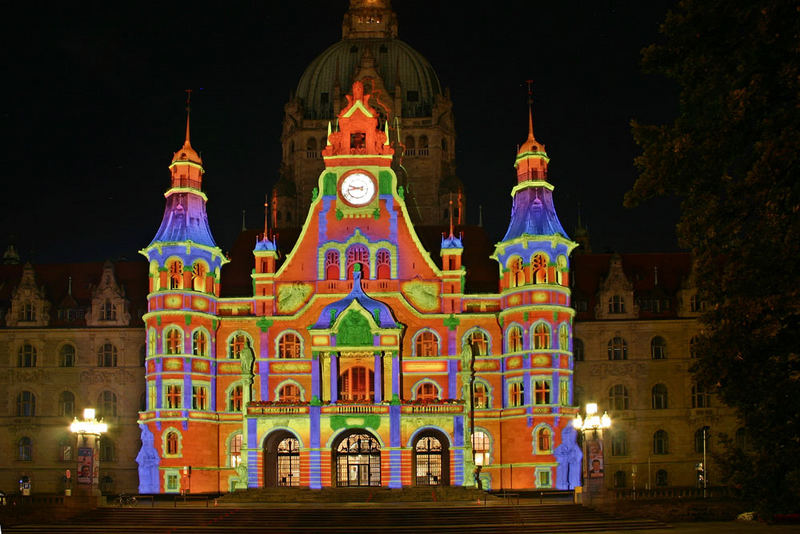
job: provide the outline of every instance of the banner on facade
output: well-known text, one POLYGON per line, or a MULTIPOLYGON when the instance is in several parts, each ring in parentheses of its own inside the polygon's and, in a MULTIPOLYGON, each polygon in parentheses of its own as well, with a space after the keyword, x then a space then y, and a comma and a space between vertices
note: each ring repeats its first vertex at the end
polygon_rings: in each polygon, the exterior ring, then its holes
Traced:
POLYGON ((588 460, 588 478, 602 478, 604 473, 603 452, 603 445, 601 440, 597 439, 592 439, 587 442, 588 460))
POLYGON ((90 447, 78 447, 78 467, 77 480, 79 484, 91 485, 93 477, 93 449, 90 447))

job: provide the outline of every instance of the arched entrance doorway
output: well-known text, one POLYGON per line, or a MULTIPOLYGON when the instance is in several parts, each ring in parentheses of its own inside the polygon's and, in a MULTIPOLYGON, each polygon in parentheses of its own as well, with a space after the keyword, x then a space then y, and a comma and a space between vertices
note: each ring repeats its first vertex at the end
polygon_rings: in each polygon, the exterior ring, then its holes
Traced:
POLYGON ((333 476, 335 486, 344 487, 381 486, 380 457, 380 445, 377 439, 370 433, 362 429, 354 429, 340 436, 334 443, 332 451, 335 469, 333 476))
POLYGON ((264 487, 299 486, 300 480, 299 441, 291 432, 280 430, 270 434, 264 442, 264 487))
POLYGON ((413 446, 413 461, 414 483, 418 486, 442 486, 450 484, 449 475, 449 441, 443 433, 437 430, 430 429, 422 432, 418 435, 413 446))

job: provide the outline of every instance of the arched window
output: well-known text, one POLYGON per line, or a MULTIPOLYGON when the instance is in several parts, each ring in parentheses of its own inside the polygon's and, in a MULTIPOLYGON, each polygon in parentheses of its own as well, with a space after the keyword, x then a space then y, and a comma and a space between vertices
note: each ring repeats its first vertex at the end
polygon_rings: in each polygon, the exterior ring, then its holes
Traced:
POLYGON ((339 396, 343 401, 371 402, 374 394, 374 373, 372 370, 362 366, 356 366, 345 370, 338 378, 339 396))
POLYGON ((661 336, 655 336, 651 341, 651 358, 655 360, 666 359, 667 355, 666 346, 666 342, 661 336))
POLYGON ((435 333, 429 330, 423 330, 418 333, 415 339, 415 352, 416 356, 427 357, 439 356, 438 343, 438 339, 435 333))
POLYGON ((472 444, 475 460, 475 465, 482 466, 490 464, 490 446, 491 444, 489 436, 486 432, 480 431, 475 431, 472 436, 472 444))
POLYGON ((17 443, 17 461, 32 461, 32 439, 28 437, 21 437, 17 443))
POLYGON ((98 367, 117 367, 117 347, 111 343, 103 343, 98 350, 98 367))
POLYGON ((750 448, 748 436, 746 429, 741 427, 736 430, 734 438, 734 442, 735 446, 741 449, 745 450, 749 450, 750 448))
POLYGON ((546 427, 542 427, 538 429, 536 437, 537 447, 537 454, 543 454, 552 452, 552 433, 550 429, 546 427))
POLYGON ((534 404, 539 405, 543 405, 550 404, 551 400, 551 384, 549 379, 534 379, 534 404))
POLYGON ((380 249, 376 254, 376 277, 379 279, 391 279, 391 257, 389 251, 385 249, 380 249))
POLYGON ((317 142, 316 138, 310 137, 307 141, 307 150, 312 151, 318 150, 317 149, 317 142))
POLYGON ((568 328, 566 324, 562 324, 559 328, 559 348, 564 351, 569 351, 569 332, 568 328))
POLYGON ((435 400, 439 398, 438 389, 433 382, 424 382, 419 385, 416 391, 416 400, 431 401, 435 400))
POLYGON ((37 353, 36 349, 33 345, 26 343, 21 346, 18 351, 18 356, 17 367, 36 367, 36 363, 37 353))
POLYGON ((628 354, 627 343, 624 338, 617 336, 608 341, 608 360, 628 360, 628 354))
POLYGON ((107 390, 100 393, 97 404, 98 408, 98 415, 102 418, 116 416, 117 414, 117 396, 112 392, 107 390))
POLYGON ((608 300, 608 313, 612 314, 619 313, 625 313, 625 305, 624 298, 620 295, 611 295, 608 300))
POLYGON ((192 286, 195 291, 205 292, 206 288, 206 279, 208 272, 208 270, 205 264, 201 262, 195 262, 192 267, 192 286))
POLYGON ((473 405, 474 409, 485 409, 491 407, 491 403, 488 386, 483 381, 476 380, 473 385, 473 405))
POLYGON ((428 139, 426 135, 421 135, 419 138, 419 148, 428 148, 429 144, 429 143, 428 139))
POLYGON ((614 488, 624 488, 626 485, 626 474, 623 470, 619 470, 614 473, 614 488))
POLYGON ((116 451, 114 441, 110 438, 105 435, 100 439, 100 460, 104 462, 112 462, 116 460, 116 451))
POLYGON ((347 248, 346 259, 346 270, 348 279, 353 279, 353 271, 355 264, 361 264, 362 279, 367 280, 369 277, 369 251, 367 247, 361 244, 357 244, 347 248))
POLYGON ((696 384, 692 386, 691 394, 692 398, 692 408, 711 408, 710 395, 704 386, 699 384, 696 384))
POLYGON ((617 431, 613 433, 611 440, 611 456, 626 456, 628 453, 628 443, 626 433, 623 431, 617 431))
POLYGON ((525 284, 525 276, 522 259, 516 256, 510 259, 508 263, 509 275, 509 287, 513 288, 521 286, 525 284))
POLYGON ((556 274, 556 280, 559 285, 566 285, 565 280, 568 273, 567 260, 565 256, 561 255, 557 257, 556 274))
POLYGON ((507 348, 508 352, 518 352, 523 350, 523 332, 521 327, 517 325, 510 327, 507 333, 507 348))
POLYGON ((534 326, 533 337, 533 346, 534 350, 544 350, 550 348, 550 326, 543 322, 539 322, 534 326))
POLYGON ((183 264, 181 260, 175 259, 168 262, 169 289, 183 289, 183 264))
POLYGON ((243 405, 243 385, 237 385, 230 389, 228 397, 228 411, 237 412, 242 411, 243 405))
POLYGON ((611 410, 629 410, 629 396, 627 388, 624 385, 618 384, 611 387, 609 391, 609 405, 611 410))
POLYGON ((405 138, 405 147, 407 150, 410 149, 414 149, 415 147, 415 140, 413 136, 409 135, 408 134, 405 138))
POLYGON ((584 361, 585 357, 584 350, 584 344, 582 340, 578 338, 573 338, 573 358, 575 362, 584 361))
POLYGON ((661 469, 656 472, 655 481, 657 487, 663 487, 668 485, 668 474, 666 470, 661 469))
POLYGON ((437 437, 429 435, 421 438, 415 445, 416 481, 416 486, 438 486, 444 484, 443 475, 443 446, 441 441, 437 437))
POLYGON ((340 442, 334 444, 335 452, 336 486, 380 486, 381 473, 380 443, 369 433, 347 433, 340 442))
POLYGON ((299 440, 292 436, 282 439, 277 447, 277 480, 279 486, 299 486, 300 478, 299 474, 300 468, 299 459, 299 440))
POLYGON ((68 391, 64 391, 59 395, 58 408, 59 412, 59 416, 69 417, 70 418, 74 417, 75 413, 75 398, 74 394, 68 391))
POLYGON ((17 417, 31 417, 35 416, 36 410, 36 397, 31 391, 22 391, 17 396, 17 417))
POLYGON ((250 340, 244 333, 239 333, 231 336, 228 343, 228 359, 241 359, 241 353, 245 347, 250 347, 250 340))
POLYGON ((692 336, 689 341, 689 352, 690 358, 695 359, 699 357, 698 350, 699 340, 698 336, 692 336))
POLYGON ((74 441, 74 435, 65 435, 58 441, 59 461, 65 462, 69 462, 73 461, 74 457, 74 451, 73 447, 74 441))
POLYGON ((489 354, 489 344, 488 335, 482 330, 477 329, 470 332, 466 338, 466 342, 471 348, 473 356, 485 356, 489 354))
POLYGON ((697 430, 694 435, 694 449, 696 453, 701 454, 705 452, 709 452, 711 443, 710 436, 711 438, 710 429, 706 427, 705 433, 703 427, 697 430))
POLYGON ((544 284, 548 283, 548 275, 547 271, 548 263, 547 257, 543 254, 536 254, 532 257, 531 266, 533 283, 538 284, 544 284))
POLYGON ((659 430, 654 433, 653 438, 653 453, 657 455, 663 455, 668 454, 669 447, 668 436, 667 432, 663 430, 659 430))
POLYGON ((192 335, 192 354, 196 356, 208 356, 208 337, 206 333, 202 330, 195 330, 192 335))
POLYGON ((180 439, 179 434, 175 431, 169 431, 166 436, 165 441, 165 451, 167 455, 174 456, 179 454, 179 445, 180 439))
POLYGON ((183 333, 178 327, 169 327, 165 333, 165 353, 170 355, 181 354, 184 352, 183 341, 183 333))
POLYGON ((302 346, 300 337, 296 334, 291 332, 287 332, 280 337, 278 345, 278 358, 289 358, 293 359, 302 357, 302 346))
POLYGON ((59 367, 75 367, 75 358, 76 352, 75 347, 71 344, 68 343, 61 346, 59 350, 59 367))
POLYGON ((299 386, 295 384, 291 383, 287 383, 280 388, 278 393, 279 401, 284 402, 289 402, 296 403, 301 401, 301 390, 299 386))
POLYGON ((236 433, 231 437, 230 442, 229 451, 228 449, 229 463, 230 467, 237 468, 241 463, 241 452, 242 448, 243 438, 241 433, 236 433))
POLYGON ((338 280, 340 277, 340 267, 339 252, 336 250, 328 250, 325 254, 325 280, 338 280))
POLYGON ((668 398, 667 387, 663 384, 656 384, 652 389, 652 409, 668 409, 668 398))

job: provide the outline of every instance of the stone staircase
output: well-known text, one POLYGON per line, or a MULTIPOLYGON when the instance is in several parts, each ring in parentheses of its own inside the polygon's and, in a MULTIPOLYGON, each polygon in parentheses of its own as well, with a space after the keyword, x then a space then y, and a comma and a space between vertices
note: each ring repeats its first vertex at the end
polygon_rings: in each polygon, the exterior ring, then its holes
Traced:
POLYGON ((237 503, 376 503, 399 502, 454 502, 458 501, 471 502, 499 499, 479 489, 454 486, 440 486, 438 487, 410 487, 399 489, 392 489, 381 487, 324 488, 316 490, 305 488, 263 488, 242 490, 219 497, 218 502, 233 505, 237 503))
POLYGON ((229 505, 214 508, 187 507, 171 508, 101 508, 58 524, 32 524, 3 527, 3 534, 21 533, 108 534, 144 532, 151 534, 190 532, 196 534, 216 532, 313 533, 323 534, 389 532, 395 534, 430 532, 439 534, 513 532, 539 533, 550 532, 601 532, 666 528, 665 524, 647 520, 622 520, 576 505, 460 505, 450 502, 437 505, 406 504, 382 505, 337 504, 288 506, 279 504, 254 506, 244 502, 240 508, 229 505))

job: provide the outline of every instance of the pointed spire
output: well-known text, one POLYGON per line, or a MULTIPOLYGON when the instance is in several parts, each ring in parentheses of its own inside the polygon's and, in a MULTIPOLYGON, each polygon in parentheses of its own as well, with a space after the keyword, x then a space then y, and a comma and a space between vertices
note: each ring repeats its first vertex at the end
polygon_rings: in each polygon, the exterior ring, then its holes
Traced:
POLYGON ((449 237, 453 237, 454 236, 453 231, 453 203, 452 192, 450 192, 449 195, 449 237))
POLYGON ((479 205, 479 215, 478 226, 481 227, 483 226, 482 206, 483 205, 479 205))
POLYGON ((246 231, 246 222, 245 224, 246 210, 244 209, 242 209, 242 223, 241 230, 242 232, 246 231))
POLYGON ((186 125, 185 142, 185 146, 190 146, 190 113, 191 109, 190 105, 192 89, 186 89, 187 96, 186 105, 186 125))
POLYGON ((72 277, 70 276, 68 276, 68 295, 71 296, 72 296, 72 277))
POLYGON ((532 109, 533 102, 532 93, 532 80, 528 80, 528 135, 525 141, 518 149, 515 165, 517 169, 518 182, 535 181, 547 181, 547 167, 549 159, 546 153, 544 145, 536 140, 533 130, 532 109))
POLYGON ((264 198, 264 239, 269 239, 269 195, 265 193, 264 198))

